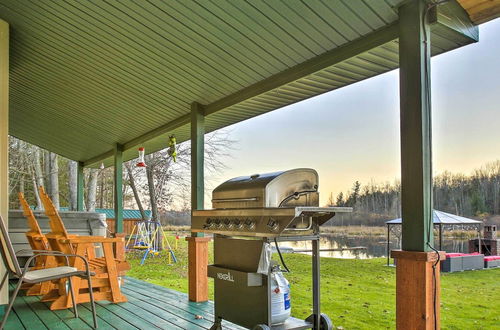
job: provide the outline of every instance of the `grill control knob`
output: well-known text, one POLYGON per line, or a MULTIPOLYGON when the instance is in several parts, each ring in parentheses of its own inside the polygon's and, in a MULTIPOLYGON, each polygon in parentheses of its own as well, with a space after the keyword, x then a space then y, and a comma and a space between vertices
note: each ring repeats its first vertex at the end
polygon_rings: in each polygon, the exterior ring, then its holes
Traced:
POLYGON ((232 222, 235 229, 240 229, 242 226, 242 221, 240 221, 240 220, 236 218, 237 219, 233 219, 232 222))
POLYGON ((255 221, 254 221, 249 218, 247 218, 244 223, 245 228, 248 230, 253 230, 255 227, 255 221))
POLYGON ((213 220, 211 218, 207 218, 207 219, 204 226, 205 229, 211 228, 213 225, 213 220))
POLYGON ((267 224, 268 228, 272 231, 277 231, 279 227, 279 225, 278 221, 277 221, 272 218, 270 218, 267 224))

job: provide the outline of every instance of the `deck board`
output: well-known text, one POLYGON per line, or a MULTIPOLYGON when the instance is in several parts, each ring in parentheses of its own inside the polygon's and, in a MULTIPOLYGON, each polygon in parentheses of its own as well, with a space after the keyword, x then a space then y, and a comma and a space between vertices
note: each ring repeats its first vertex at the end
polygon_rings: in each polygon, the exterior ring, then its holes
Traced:
MULTIPOLYGON (((96 306, 99 329, 188 329, 199 330, 208 329, 212 326, 214 319, 213 302, 196 303, 189 302, 186 294, 128 277, 126 277, 122 288, 129 301, 125 303, 115 304, 105 301, 98 302, 96 306)), ((39 297, 31 296, 23 296, 22 291, 17 298, 13 310, 10 315, 5 329, 36 329, 55 329, 60 330, 79 329, 91 329, 92 319, 90 303, 78 304, 79 319, 75 318, 71 309, 51 311, 48 303, 40 302, 39 297)), ((244 328, 223 322, 225 329, 242 329, 244 328)), ((10 286, 11 291, 15 288, 12 282, 10 286)))
POLYGON ((38 297, 29 296, 25 296, 21 298, 25 299, 24 300, 36 314, 41 321, 43 322, 46 327, 55 330, 71 330, 72 328, 67 325, 63 321, 62 323, 60 318, 54 314, 50 312, 49 308, 42 302, 40 302, 38 297))

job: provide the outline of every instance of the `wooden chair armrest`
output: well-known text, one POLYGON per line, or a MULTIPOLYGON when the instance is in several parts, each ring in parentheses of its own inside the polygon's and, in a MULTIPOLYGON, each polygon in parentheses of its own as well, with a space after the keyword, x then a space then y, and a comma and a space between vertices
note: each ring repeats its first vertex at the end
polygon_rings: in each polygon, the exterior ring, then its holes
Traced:
POLYGON ((68 242, 69 243, 73 244, 84 243, 118 243, 123 242, 124 238, 110 238, 95 236, 77 236, 75 237, 71 237, 68 239, 63 238, 61 241, 63 240, 68 242))

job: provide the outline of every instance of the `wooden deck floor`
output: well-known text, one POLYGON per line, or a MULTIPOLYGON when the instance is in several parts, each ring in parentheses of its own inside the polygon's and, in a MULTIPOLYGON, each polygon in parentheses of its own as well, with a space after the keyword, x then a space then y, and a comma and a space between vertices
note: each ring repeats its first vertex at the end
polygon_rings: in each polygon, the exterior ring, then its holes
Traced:
MULTIPOLYGON (((134 279, 126 276, 123 291, 129 299, 128 303, 114 304, 106 302, 96 302, 99 329, 209 329, 214 322, 213 307, 213 302, 197 303, 189 302, 186 294, 134 279), (196 316, 202 316, 199 320, 196 316)), ((47 304, 39 301, 39 297, 19 296, 16 300, 13 311, 10 315, 5 329, 88 329, 92 323, 90 304, 78 304, 79 319, 74 318, 71 310, 50 311, 47 304)), ((225 322, 225 329, 244 329, 225 322)))

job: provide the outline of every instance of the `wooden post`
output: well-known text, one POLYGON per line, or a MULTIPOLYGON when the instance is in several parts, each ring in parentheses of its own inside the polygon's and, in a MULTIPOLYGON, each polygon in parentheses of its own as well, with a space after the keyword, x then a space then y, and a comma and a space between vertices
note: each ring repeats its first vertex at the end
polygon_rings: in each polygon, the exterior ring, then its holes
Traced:
MULTIPOLYGON (((0 214, 8 226, 8 208, 9 194, 8 183, 9 176, 8 169, 9 165, 8 156, 9 112, 9 24, 0 19, 0 214)), ((0 293, 0 305, 8 304, 8 285, 4 285, 0 293)), ((6 271, 5 265, 0 261, 0 276, 3 277, 6 271)))
POLYGON ((83 162, 78 162, 77 169, 77 211, 84 211, 84 169, 83 162))
MULTIPOLYGON (((390 257, 397 259, 396 272, 396 329, 413 329, 417 330, 422 329, 434 330, 440 329, 440 262, 437 262, 437 254, 434 252, 413 252, 409 251, 393 250, 390 257), (432 268, 435 264, 435 270, 432 268)), ((445 252, 439 252, 440 260, 445 260, 445 252)))
MULTIPOLYGON (((191 105, 191 206, 192 210, 199 210, 204 208, 204 146, 205 120, 203 106, 196 102, 191 105)), ((208 300, 208 279, 207 275, 208 253, 208 243, 211 239, 203 237, 203 233, 200 234, 192 233, 192 237, 187 238, 188 244, 188 258, 189 298, 191 301, 200 302, 208 300)))
POLYGON ((114 150, 114 202, 115 224, 115 233, 123 233, 123 164, 123 160, 122 156, 123 150, 123 146, 117 143, 114 150))
POLYGON ((399 9, 399 47, 400 69, 400 107, 401 137, 401 184, 402 226, 402 251, 392 251, 391 256, 396 259, 396 321, 397 329, 439 329, 440 266, 437 260, 437 252, 432 252, 433 240, 432 195, 431 111, 430 64, 430 31, 427 15, 429 11, 426 0, 415 0, 404 3, 399 9))

